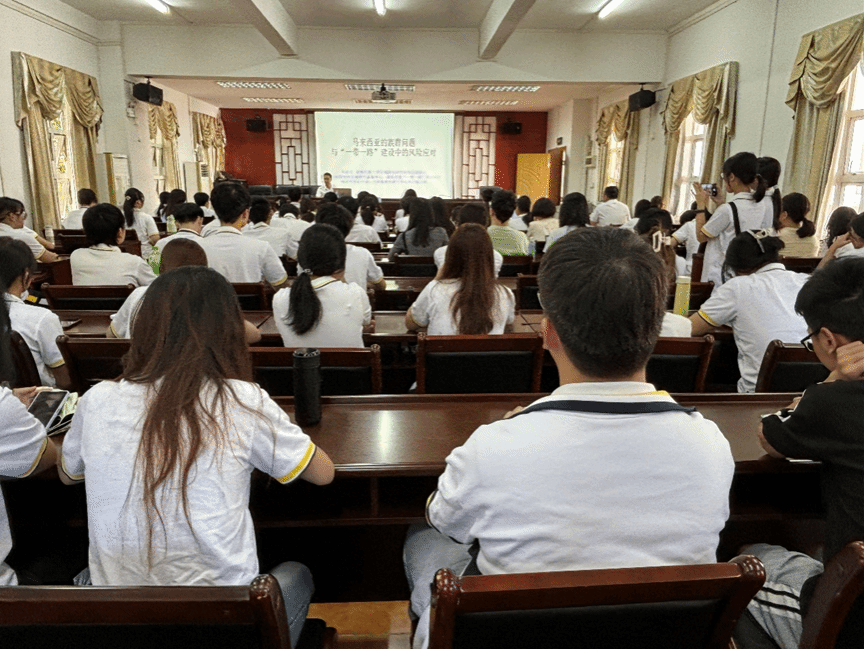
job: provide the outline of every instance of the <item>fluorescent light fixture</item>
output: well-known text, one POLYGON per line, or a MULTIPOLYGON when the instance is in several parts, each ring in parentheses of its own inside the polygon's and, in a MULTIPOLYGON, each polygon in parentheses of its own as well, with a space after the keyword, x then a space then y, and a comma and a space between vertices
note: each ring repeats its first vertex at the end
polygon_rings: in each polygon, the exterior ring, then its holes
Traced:
POLYGON ((300 98, 286 98, 264 97, 242 97, 242 100, 251 103, 286 103, 295 104, 304 103, 304 100, 300 98))
POLYGON ((247 81, 217 81, 216 84, 224 88, 264 89, 289 89, 292 87, 288 84, 283 82, 269 82, 247 81))
POLYGON ((511 106, 516 105, 520 102, 517 100, 460 100, 458 105, 476 105, 499 106, 511 106))
POLYGON ((385 0, 373 0, 373 3, 375 10, 379 16, 383 16, 386 14, 387 10, 385 3, 385 0))
MULTIPOLYGON (((381 84, 345 84, 345 89, 355 91, 366 91, 371 92, 380 90, 381 84)), ((404 85, 385 83, 387 90, 393 92, 415 92, 415 85, 404 85)))
MULTIPOLYGON (((404 105, 411 104, 413 100, 407 99, 398 99, 392 102, 388 102, 393 104, 404 105)), ((355 99, 354 102, 356 104, 376 104, 370 99, 355 99)))
POLYGON ((164 3, 160 0, 147 0, 148 4, 158 11, 163 14, 170 14, 170 7, 164 3))
POLYGON ((599 18, 602 19, 606 17, 610 14, 620 5, 623 0, 609 0, 602 8, 599 13, 599 18))
POLYGON ((530 85, 475 85, 470 88, 470 91, 479 92, 537 92, 540 88, 540 86, 530 85))

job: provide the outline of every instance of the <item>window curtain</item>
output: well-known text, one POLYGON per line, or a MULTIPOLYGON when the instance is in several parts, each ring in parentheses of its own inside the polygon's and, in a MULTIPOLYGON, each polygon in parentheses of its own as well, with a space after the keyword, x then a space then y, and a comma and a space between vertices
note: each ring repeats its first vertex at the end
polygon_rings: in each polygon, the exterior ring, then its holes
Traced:
POLYGON ((813 214, 818 214, 829 175, 842 113, 842 91, 844 82, 864 56, 864 14, 860 14, 805 35, 802 39, 793 67, 786 102, 795 112, 795 122, 784 174, 784 189, 804 193, 810 200, 813 214))
POLYGON ((670 204, 675 178, 675 167, 680 138, 680 128, 683 122, 692 111, 695 122, 705 125, 704 155, 701 178, 702 182, 718 182, 722 171, 722 166, 729 153, 729 142, 733 134, 734 128, 738 79, 738 62, 728 62, 674 82, 670 88, 668 97, 662 113, 662 121, 666 139, 666 153, 663 183, 663 194, 665 202, 670 204))
POLYGON ((196 148, 200 146, 203 153, 203 162, 208 163, 211 182, 218 171, 225 170, 225 152, 226 138, 223 123, 220 117, 216 117, 192 111, 193 137, 196 148))
MULTIPOLYGON (((639 136, 639 113, 630 113, 628 101, 625 100, 602 108, 595 135, 599 149, 598 156, 598 165, 601 175, 605 175, 605 171, 607 162, 608 142, 610 135, 614 133, 616 139, 623 142, 621 169, 619 185, 619 200, 628 205, 632 198, 635 170, 635 160, 639 136)), ((603 187, 599 187, 605 182, 599 182, 598 187, 598 200, 602 200, 603 187)))
POLYGON ((103 111, 96 79, 80 72, 16 51, 14 70, 15 103, 17 108, 16 123, 24 132, 29 171, 30 209, 34 229, 40 233, 45 226, 60 227, 60 216, 57 212, 57 199, 46 122, 57 118, 62 113, 64 97, 70 106, 73 119, 67 135, 73 152, 78 187, 96 187, 96 142, 103 111))
POLYGON ((176 108, 171 102, 166 101, 160 106, 148 105, 148 118, 150 139, 155 141, 157 128, 161 131, 163 138, 163 153, 165 165, 165 185, 167 192, 181 187, 181 179, 178 154, 178 147, 179 129, 176 108))

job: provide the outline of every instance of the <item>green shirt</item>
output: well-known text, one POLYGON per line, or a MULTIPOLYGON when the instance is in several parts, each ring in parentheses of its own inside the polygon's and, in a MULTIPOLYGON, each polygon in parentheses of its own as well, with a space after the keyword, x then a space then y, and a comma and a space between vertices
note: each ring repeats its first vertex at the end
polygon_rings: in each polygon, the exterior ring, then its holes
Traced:
POLYGON ((528 238, 524 233, 507 226, 490 225, 487 230, 492 241, 493 247, 496 250, 503 256, 528 255, 528 238))

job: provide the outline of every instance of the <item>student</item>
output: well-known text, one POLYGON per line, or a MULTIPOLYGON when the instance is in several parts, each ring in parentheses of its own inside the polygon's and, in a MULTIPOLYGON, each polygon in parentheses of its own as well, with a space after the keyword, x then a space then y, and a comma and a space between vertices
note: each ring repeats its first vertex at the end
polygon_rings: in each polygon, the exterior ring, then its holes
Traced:
POLYGON ((425 287, 404 316, 408 330, 427 328, 428 336, 446 335, 503 334, 506 326, 513 324, 515 307, 515 299, 511 290, 495 282, 492 244, 482 224, 464 223, 457 228, 447 247, 446 258, 436 277, 425 287))
MULTIPOLYGON (((482 203, 476 202, 474 203, 468 203, 461 207, 458 212, 458 224, 461 225, 469 223, 474 223, 482 226, 485 230, 488 225, 488 211, 482 203)), ((442 246, 433 252, 433 259, 437 268, 440 269, 445 261, 448 246, 442 246)), ((496 250, 492 249, 494 277, 497 277, 500 273, 503 263, 503 256, 496 250)), ((473 254, 478 253, 475 250, 473 254)))
POLYGON ((173 213, 178 228, 177 232, 162 239, 153 247, 153 251, 147 261, 154 273, 158 274, 160 270, 162 252, 168 242, 180 239, 189 239, 200 242, 204 215, 202 207, 195 203, 184 203, 174 208, 173 213))
POLYGON ((432 209, 434 226, 444 228, 448 238, 452 235, 456 228, 453 222, 447 214, 446 205, 442 198, 435 196, 430 199, 430 206, 432 209))
POLYGON ((559 220, 555 218, 556 208, 554 203, 549 199, 544 197, 537 200, 534 204, 531 211, 532 222, 528 226, 527 235, 530 242, 545 242, 547 235, 559 227, 559 220))
POLYGON ((358 200, 350 196, 343 196, 338 199, 337 204, 341 205, 348 211, 351 218, 351 229, 345 238, 346 242, 353 243, 361 242, 372 243, 380 243, 381 239, 377 231, 372 227, 363 222, 362 218, 358 215, 359 204, 358 200))
POLYGON ((720 204, 712 216, 707 209, 709 195, 698 182, 693 184, 697 206, 696 229, 697 241, 706 244, 701 282, 713 281, 717 287, 724 282, 723 265, 727 247, 733 238, 745 230, 756 229, 771 230, 774 226, 772 217, 761 203, 766 189, 763 178, 758 174, 758 163, 755 155, 748 152, 740 152, 727 159, 723 165, 723 178, 725 182, 725 191, 734 193, 731 202, 720 204))
POLYGON ((428 639, 430 586, 434 573, 443 566, 461 574, 470 563, 472 543, 479 545, 472 573, 496 574, 681 564, 715 563, 719 535, 729 514, 729 489, 735 468, 728 442, 716 426, 646 382, 645 367, 656 342, 665 307, 667 286, 663 264, 651 248, 630 232, 609 228, 581 228, 557 242, 542 260, 538 285, 545 315, 542 327, 545 345, 558 368, 561 386, 524 409, 517 407, 501 420, 478 428, 464 445, 451 451, 436 490, 427 502, 427 520, 432 527, 416 525, 409 531, 404 552, 413 615, 420 617, 413 646, 424 647, 428 639))
MULTIPOLYGON (((159 195, 159 205, 155 213, 155 218, 162 222, 166 221, 165 220, 164 213, 165 207, 170 197, 170 192, 166 191, 162 191, 159 195)), ((142 200, 143 203, 143 197, 142 200)))
POLYGON ((159 230, 152 216, 142 211, 145 195, 139 190, 131 186, 124 195, 123 214, 125 218, 125 230, 135 230, 141 245, 141 255, 143 259, 148 259, 152 252, 152 248, 160 239, 159 230))
POLYGON ((770 201, 763 203, 766 215, 770 214, 772 225, 776 230, 780 228, 779 218, 782 210, 782 198, 778 187, 777 186, 781 172, 781 167, 780 163, 777 159, 770 157, 761 157, 757 159, 758 169, 758 174, 763 178, 766 188, 765 197, 770 201))
POLYGON ((849 223, 857 216, 856 211, 850 207, 841 206, 835 209, 829 217, 825 231, 826 236, 820 243, 820 251, 819 256, 824 257, 828 250, 838 237, 848 232, 849 223))
POLYGON ((701 245, 696 236, 696 214, 697 204, 692 202, 689 210, 685 211, 679 218, 679 222, 680 226, 672 235, 676 242, 685 246, 685 266, 686 274, 690 275, 692 271, 692 258, 693 254, 697 253, 701 245))
MULTIPOLYGON (((196 266, 175 269, 160 276, 149 291, 133 325, 131 343, 120 379, 95 385, 80 399, 70 431, 64 439, 60 475, 65 482, 86 480, 89 539, 89 578, 97 586, 192 585, 248 585, 259 572, 254 528, 248 506, 251 474, 255 468, 287 484, 298 477, 316 485, 333 481, 333 463, 251 379, 251 364, 243 338, 242 316, 235 293, 225 279, 211 269, 196 266)), ((272 569, 283 593, 292 643, 298 639, 313 588, 309 569, 291 562, 272 569)))
POLYGON ((39 242, 33 231, 25 227, 26 212, 22 203, 16 199, 8 197, 0 197, 0 236, 8 237, 19 240, 25 243, 33 254, 34 258, 40 262, 50 263, 56 261, 59 257, 39 242))
POLYGON ((202 239, 201 244, 207 255, 209 266, 216 270, 232 283, 254 283, 266 280, 275 288, 283 285, 287 279, 287 274, 275 251, 265 242, 242 236, 241 231, 248 221, 251 198, 245 187, 236 182, 222 182, 215 187, 211 195, 211 201, 219 219, 220 227, 211 235, 202 239))
POLYGON ((526 219, 530 221, 531 199, 526 195, 521 195, 516 201, 516 206, 512 216, 505 224, 514 229, 527 233, 528 229, 528 225, 526 219))
POLYGON ((287 192, 288 198, 291 204, 300 210, 300 201, 302 197, 302 189, 297 186, 290 186, 287 192))
MULTIPOLYGON (((370 287, 376 290, 382 290, 387 286, 381 268, 377 265, 371 252, 362 247, 346 244, 346 255, 344 277, 346 282, 353 283, 363 289, 370 287)), ((345 237, 351 230, 352 226, 351 216, 347 209, 337 204, 322 204, 316 215, 316 223, 321 223, 333 226, 345 237)))
POLYGON ((91 247, 77 249, 70 254, 70 263, 73 285, 125 285, 144 286, 149 284, 155 279, 155 275, 149 265, 140 257, 122 252, 119 246, 125 239, 124 216, 116 206, 109 204, 97 204, 86 211, 83 218, 84 233, 91 247))
MULTIPOLYGON (((645 199, 643 198, 636 202, 632 213, 632 217, 622 225, 620 227, 631 230, 634 230, 640 216, 646 211, 654 207, 652 200, 645 199)), ((661 198, 656 196, 653 198, 661 198)), ((662 203, 662 197, 660 202, 662 203)))
POLYGON ((78 209, 70 211, 63 220, 62 225, 63 229, 83 229, 83 223, 82 221, 83 215, 87 208, 98 203, 97 197, 94 191, 88 188, 80 188, 77 193, 77 200, 79 205, 78 209))
POLYGON ((514 194, 505 190, 498 190, 493 193, 489 209, 491 223, 487 229, 487 233, 491 239, 494 249, 504 256, 528 255, 529 242, 526 234, 505 225, 509 220, 515 207, 516 198, 514 194))
POLYGON ((388 230, 388 224, 386 218, 381 211, 378 198, 371 194, 369 194, 360 201, 359 215, 358 216, 362 223, 373 228, 376 233, 386 233, 388 230))
POLYGON ((430 203, 427 199, 415 198, 410 202, 410 220, 408 230, 399 234, 389 252, 388 257, 389 261, 394 262, 398 254, 432 256, 436 249, 447 244, 448 238, 444 228, 435 226, 430 203))
POLYGON ((210 199, 209 194, 202 192, 196 192, 193 197, 195 204, 201 207, 205 218, 215 218, 215 213, 209 206, 210 199))
POLYGON ((411 202, 417 197, 416 191, 412 189, 407 189, 400 201, 400 209, 397 210, 395 214, 394 226, 397 233, 401 233, 407 231, 409 227, 411 202))
POLYGON ((784 250, 784 256, 795 257, 814 257, 818 256, 819 242, 816 236, 815 224, 806 217, 811 207, 808 198, 800 193, 790 193, 781 198, 781 210, 777 219, 778 227, 778 235, 785 245, 784 250))
POLYGON ((697 314, 691 316, 693 336, 700 336, 722 325, 731 326, 738 351, 738 363, 741 376, 738 382, 738 392, 753 392, 766 348, 771 341, 777 339, 786 342, 796 342, 806 335, 806 323, 794 310, 795 300, 808 275, 787 270, 778 259, 784 243, 766 230, 747 230, 733 239, 726 252, 726 265, 734 271, 736 276, 714 290, 697 314))
POLYGON ((241 229, 244 236, 266 242, 270 245, 277 257, 285 256, 296 259, 297 247, 287 228, 271 227, 274 211, 269 201, 262 197, 254 197, 251 202, 249 213, 249 223, 241 229))
POLYGON ((559 213, 558 217, 559 227, 549 233, 546 237, 544 252, 548 250, 557 240, 569 233, 579 228, 588 226, 589 222, 589 216, 587 200, 584 195, 578 192, 574 192, 565 196, 559 208, 559 213))
POLYGON ((172 216, 177 207, 185 203, 187 199, 186 192, 181 189, 173 189, 169 194, 169 198, 164 207, 163 214, 164 220, 167 222, 168 217, 172 216))
POLYGON ((608 186, 604 190, 602 203, 598 204, 590 215, 589 219, 592 226, 609 226, 618 227, 626 223, 630 218, 630 212, 628 206, 618 200, 619 190, 617 186, 608 186))
POLYGON ((20 334, 28 346, 39 373, 41 385, 71 389, 71 381, 62 356, 56 343, 57 337, 63 334, 59 317, 50 310, 36 307, 25 303, 22 298, 26 296, 36 270, 36 262, 29 248, 22 241, 0 236, 0 285, 7 287, 4 295, 4 309, 8 310, 12 329, 20 334))
POLYGON ((836 258, 853 257, 857 257, 864 256, 864 213, 861 213, 849 221, 848 229, 846 233, 838 236, 831 245, 823 258, 819 263, 817 268, 821 268, 836 258))
MULTIPOLYGON (((822 500, 826 508, 824 548, 823 556, 826 562, 848 543, 864 539, 864 489, 860 478, 864 453, 864 438, 861 434, 861 422, 864 417, 864 383, 861 370, 864 357, 864 293, 864 259, 842 259, 814 273, 798 294, 794 309, 806 320, 808 334, 802 342, 814 351, 822 364, 831 372, 825 382, 810 387, 786 409, 763 417, 759 439, 770 456, 816 460, 822 463, 822 500)), ((823 570, 823 563, 803 554, 772 545, 759 544, 746 547, 743 552, 756 556, 765 566, 766 578, 762 591, 752 599, 747 611, 763 630, 782 649, 798 648, 802 627, 802 618, 806 615, 823 570)), ((847 615, 845 627, 840 631, 836 647, 860 647, 864 631, 864 599, 859 598, 847 615)), ((736 640, 743 649, 751 648, 748 638, 736 635, 736 640)))
POLYGON ((364 326, 371 324, 371 307, 365 290, 356 284, 344 281, 346 250, 343 235, 334 227, 320 223, 312 226, 302 236, 298 253, 298 266, 304 269, 290 287, 277 292, 273 299, 274 319, 286 347, 346 347, 351 348, 364 347, 362 336, 364 326))

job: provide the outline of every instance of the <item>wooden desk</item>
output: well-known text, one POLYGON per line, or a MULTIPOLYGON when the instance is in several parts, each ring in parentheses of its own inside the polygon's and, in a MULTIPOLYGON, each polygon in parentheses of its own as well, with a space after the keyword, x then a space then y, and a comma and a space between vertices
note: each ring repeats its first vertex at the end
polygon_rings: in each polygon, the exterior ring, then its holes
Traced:
MULTIPOLYGON (((61 309, 54 311, 62 321, 73 320, 81 320, 77 324, 64 330, 65 334, 71 337, 104 337, 106 330, 111 322, 111 316, 117 311, 109 310, 71 310, 61 309)), ((263 324, 272 319, 272 311, 243 311, 244 318, 260 329, 263 324)), ((272 328, 275 330, 275 323, 272 328)))

